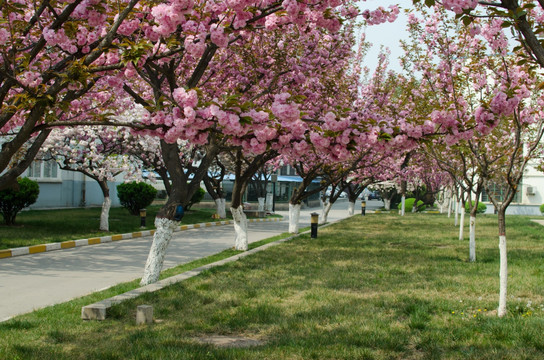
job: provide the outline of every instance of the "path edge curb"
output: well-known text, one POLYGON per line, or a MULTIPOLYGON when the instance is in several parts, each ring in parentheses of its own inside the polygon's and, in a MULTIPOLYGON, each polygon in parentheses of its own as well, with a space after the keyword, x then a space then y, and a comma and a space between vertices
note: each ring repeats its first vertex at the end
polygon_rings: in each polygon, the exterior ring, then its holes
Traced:
MULTIPOLYGON (((69 249, 77 247, 102 244, 129 239, 151 236, 155 233, 155 230, 144 230, 130 233, 112 235, 100 237, 96 237, 85 239, 72 240, 56 243, 51 243, 22 247, 0 250, 0 260, 20 256, 37 254, 52 251, 69 249)), ((185 231, 185 230, 233 224, 233 220, 224 220, 222 221, 218 221, 199 223, 195 224, 181 225, 177 226, 174 232, 185 231)), ((283 220, 283 216, 282 218, 266 218, 248 219, 248 222, 271 222, 283 220)))

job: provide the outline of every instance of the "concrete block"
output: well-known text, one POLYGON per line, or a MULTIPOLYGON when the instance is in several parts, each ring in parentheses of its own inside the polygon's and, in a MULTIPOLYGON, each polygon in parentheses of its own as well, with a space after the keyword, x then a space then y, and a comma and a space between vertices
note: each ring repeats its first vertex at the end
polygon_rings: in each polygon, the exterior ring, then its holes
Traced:
POLYGON ((47 249, 46 251, 59 250, 61 249, 61 244, 59 243, 51 243, 49 244, 45 244, 47 249))
POLYGON ((86 306, 82 307, 81 319, 85 320, 99 320, 101 321, 106 319, 106 315, 107 307, 103 304, 93 304, 86 306))
POLYGON ((11 249, 11 256, 15 257, 16 256, 26 255, 29 254, 29 248, 27 247, 18 247, 20 248, 15 248, 11 249))
POLYGON ((82 246, 86 246, 90 245, 88 243, 88 239, 78 239, 80 240, 75 240, 75 246, 78 247, 82 246))
POLYGON ((137 307, 136 320, 136 324, 140 325, 141 324, 152 324, 153 322, 153 309, 151 305, 140 305, 137 307))

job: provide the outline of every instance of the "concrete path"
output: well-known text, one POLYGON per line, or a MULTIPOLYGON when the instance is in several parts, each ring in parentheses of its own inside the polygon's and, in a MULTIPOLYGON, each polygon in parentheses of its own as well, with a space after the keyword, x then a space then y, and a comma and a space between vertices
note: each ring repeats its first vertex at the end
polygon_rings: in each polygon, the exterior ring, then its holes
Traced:
MULTIPOLYGON (((152 237, 146 237, 103 244, 4 259, 0 260, 0 322, 17 315, 62 302, 113 286, 119 283, 134 280, 142 275, 152 237)), ((217 253, 234 245, 234 230, 232 225, 194 229, 175 233, 171 243, 165 260, 164 269, 217 253)), ((285 217, 285 221, 249 223, 249 242, 255 242, 288 231, 288 212, 279 211, 285 217)), ((329 222, 347 217, 347 200, 340 200, 330 211, 329 222)), ((319 208, 301 210, 300 227, 310 226, 310 212, 320 212, 319 208)), ((371 201, 367 203, 367 210, 382 206, 383 202, 371 201)), ((360 202, 355 209, 360 211, 360 202)))

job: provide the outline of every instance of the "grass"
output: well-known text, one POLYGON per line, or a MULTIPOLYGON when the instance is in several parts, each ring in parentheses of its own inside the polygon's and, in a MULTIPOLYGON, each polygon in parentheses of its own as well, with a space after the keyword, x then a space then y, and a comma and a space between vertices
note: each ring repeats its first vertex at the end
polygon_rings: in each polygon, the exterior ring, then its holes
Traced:
POLYGON ((336 225, 321 229, 316 240, 307 235, 227 265, 207 271, 199 276, 168 288, 113 307, 109 318, 103 322, 84 322, 79 319, 80 307, 110 295, 105 292, 15 318, 0 325, 0 358, 6 359, 383 359, 544 359, 544 296, 541 279, 544 272, 542 227, 529 221, 528 217, 508 217, 509 266, 509 315, 501 320, 495 316, 498 294, 498 243, 495 216, 479 216, 477 222, 477 263, 468 263, 468 241, 459 241, 453 221, 443 215, 409 214, 402 218, 397 215, 381 214, 354 217, 336 225), (226 348, 203 344, 196 340, 213 335, 243 336, 263 341, 263 345, 247 348, 226 348), (135 308, 141 304, 153 305, 156 324, 135 326, 135 308))
MULTIPOLYGON (((18 247, 80 239, 140 231, 140 216, 131 216, 125 208, 117 207, 110 210, 109 224, 110 232, 99 231, 100 215, 101 208, 87 208, 52 210, 38 210, 24 211, 18 214, 15 226, 6 226, 0 223, 0 250, 18 247)), ((191 224, 214 221, 211 216, 215 213, 215 209, 195 208, 186 213, 180 224, 191 224)), ((154 219, 161 206, 149 206, 147 210, 146 229, 154 229, 154 219)))

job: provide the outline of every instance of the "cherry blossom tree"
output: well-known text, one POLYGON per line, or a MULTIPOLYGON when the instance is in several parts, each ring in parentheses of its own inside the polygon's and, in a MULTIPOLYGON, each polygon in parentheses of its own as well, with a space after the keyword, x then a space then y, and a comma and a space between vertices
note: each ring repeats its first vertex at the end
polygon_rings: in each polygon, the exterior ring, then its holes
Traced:
MULTIPOLYGON (((427 31, 419 41, 432 45, 425 50, 428 60, 414 62, 419 71, 424 73, 430 87, 449 91, 435 91, 438 104, 443 104, 430 114, 435 121, 444 125, 455 124, 458 134, 448 134, 444 140, 448 146, 465 140, 477 167, 478 174, 498 213, 499 246, 500 252, 500 286, 498 315, 503 317, 506 313, 507 277, 507 260, 505 210, 513 199, 527 163, 535 154, 542 136, 543 118, 539 82, 540 76, 528 62, 520 61, 517 53, 511 54, 508 38, 504 32, 504 21, 494 16, 487 20, 478 20, 471 18, 472 22, 466 27, 455 25, 455 33, 443 31, 453 24, 441 11, 436 11, 426 18, 424 27, 427 31), (500 184, 505 192, 499 198, 494 190, 492 184, 500 184), (440 53, 438 60, 430 59, 440 53), (468 56, 459 56, 461 50, 468 56), (439 71, 432 70, 436 63, 439 71)), ((411 21, 412 25, 419 26, 414 16, 411 21)))
POLYGON ((53 130, 49 137, 45 142, 38 157, 45 160, 54 159, 62 170, 79 172, 91 178, 97 182, 102 192, 104 198, 101 212, 99 229, 103 231, 109 231, 109 212, 111 205, 110 192, 108 181, 114 181, 117 175, 124 173, 125 178, 141 178, 141 168, 136 161, 125 153, 126 148, 124 144, 130 136, 129 132, 124 128, 86 126, 82 128, 77 127, 53 130))
MULTIPOLYGON (((178 149, 172 144, 178 139, 188 140, 193 144, 200 144, 205 147, 200 164, 201 171, 190 180, 195 183, 200 182, 217 153, 233 138, 244 138, 244 134, 255 133, 254 139, 244 139, 236 145, 256 154, 261 153, 269 140, 276 136, 275 121, 288 122, 284 128, 300 126, 296 106, 289 104, 290 95, 281 97, 272 113, 272 120, 258 101, 262 95, 284 94, 287 89, 282 88, 267 90, 257 99, 243 99, 246 92, 243 85, 254 86, 244 78, 249 77, 271 81, 282 73, 266 71, 274 63, 264 64, 259 72, 243 74, 239 67, 253 50, 244 52, 243 47, 261 39, 266 44, 266 34, 288 34, 295 32, 306 39, 326 37, 326 30, 331 34, 337 33, 341 26, 340 17, 353 17, 359 13, 349 2, 336 1, 303 2, 294 1, 276 2, 259 2, 251 1, 228 3, 222 1, 169 3, 149 8, 150 14, 140 26, 141 31, 133 33, 131 41, 138 45, 139 53, 132 52, 133 57, 124 72, 117 75, 119 90, 123 90, 150 112, 141 121, 160 137, 163 159, 173 180, 183 176, 181 165, 176 161, 178 149), (146 36, 145 43, 137 37, 143 32, 146 36)), ((176 209, 184 206, 195 188, 181 180, 172 190, 167 203, 157 214, 157 230, 142 284, 155 281, 173 228, 176 209)), ((396 16, 395 8, 388 12, 381 11, 364 14, 370 21, 385 21, 396 16)), ((317 64, 303 64, 308 68, 318 69, 317 64)))
POLYGON ((103 72, 112 67, 122 67, 117 58, 110 59, 110 52, 118 38, 117 33, 124 23, 137 21, 132 12, 138 1, 134 0, 118 2, 106 1, 97 2, 76 0, 67 2, 57 2, 43 1, 38 4, 19 1, 5 1, 0 4, 0 46, 0 143, 0 189, 9 187, 30 164, 51 132, 50 126, 62 121, 73 120, 72 106, 85 96, 90 104, 94 99, 104 105, 113 94, 97 90, 90 96, 90 92, 101 80, 103 72))
POLYGON ((252 177, 270 160, 278 155, 273 151, 255 155, 244 155, 241 149, 237 149, 231 154, 234 167, 234 172, 235 178, 233 187, 232 198, 230 209, 233 218, 236 237, 235 240, 235 250, 248 251, 248 220, 243 207, 242 198, 252 177))

